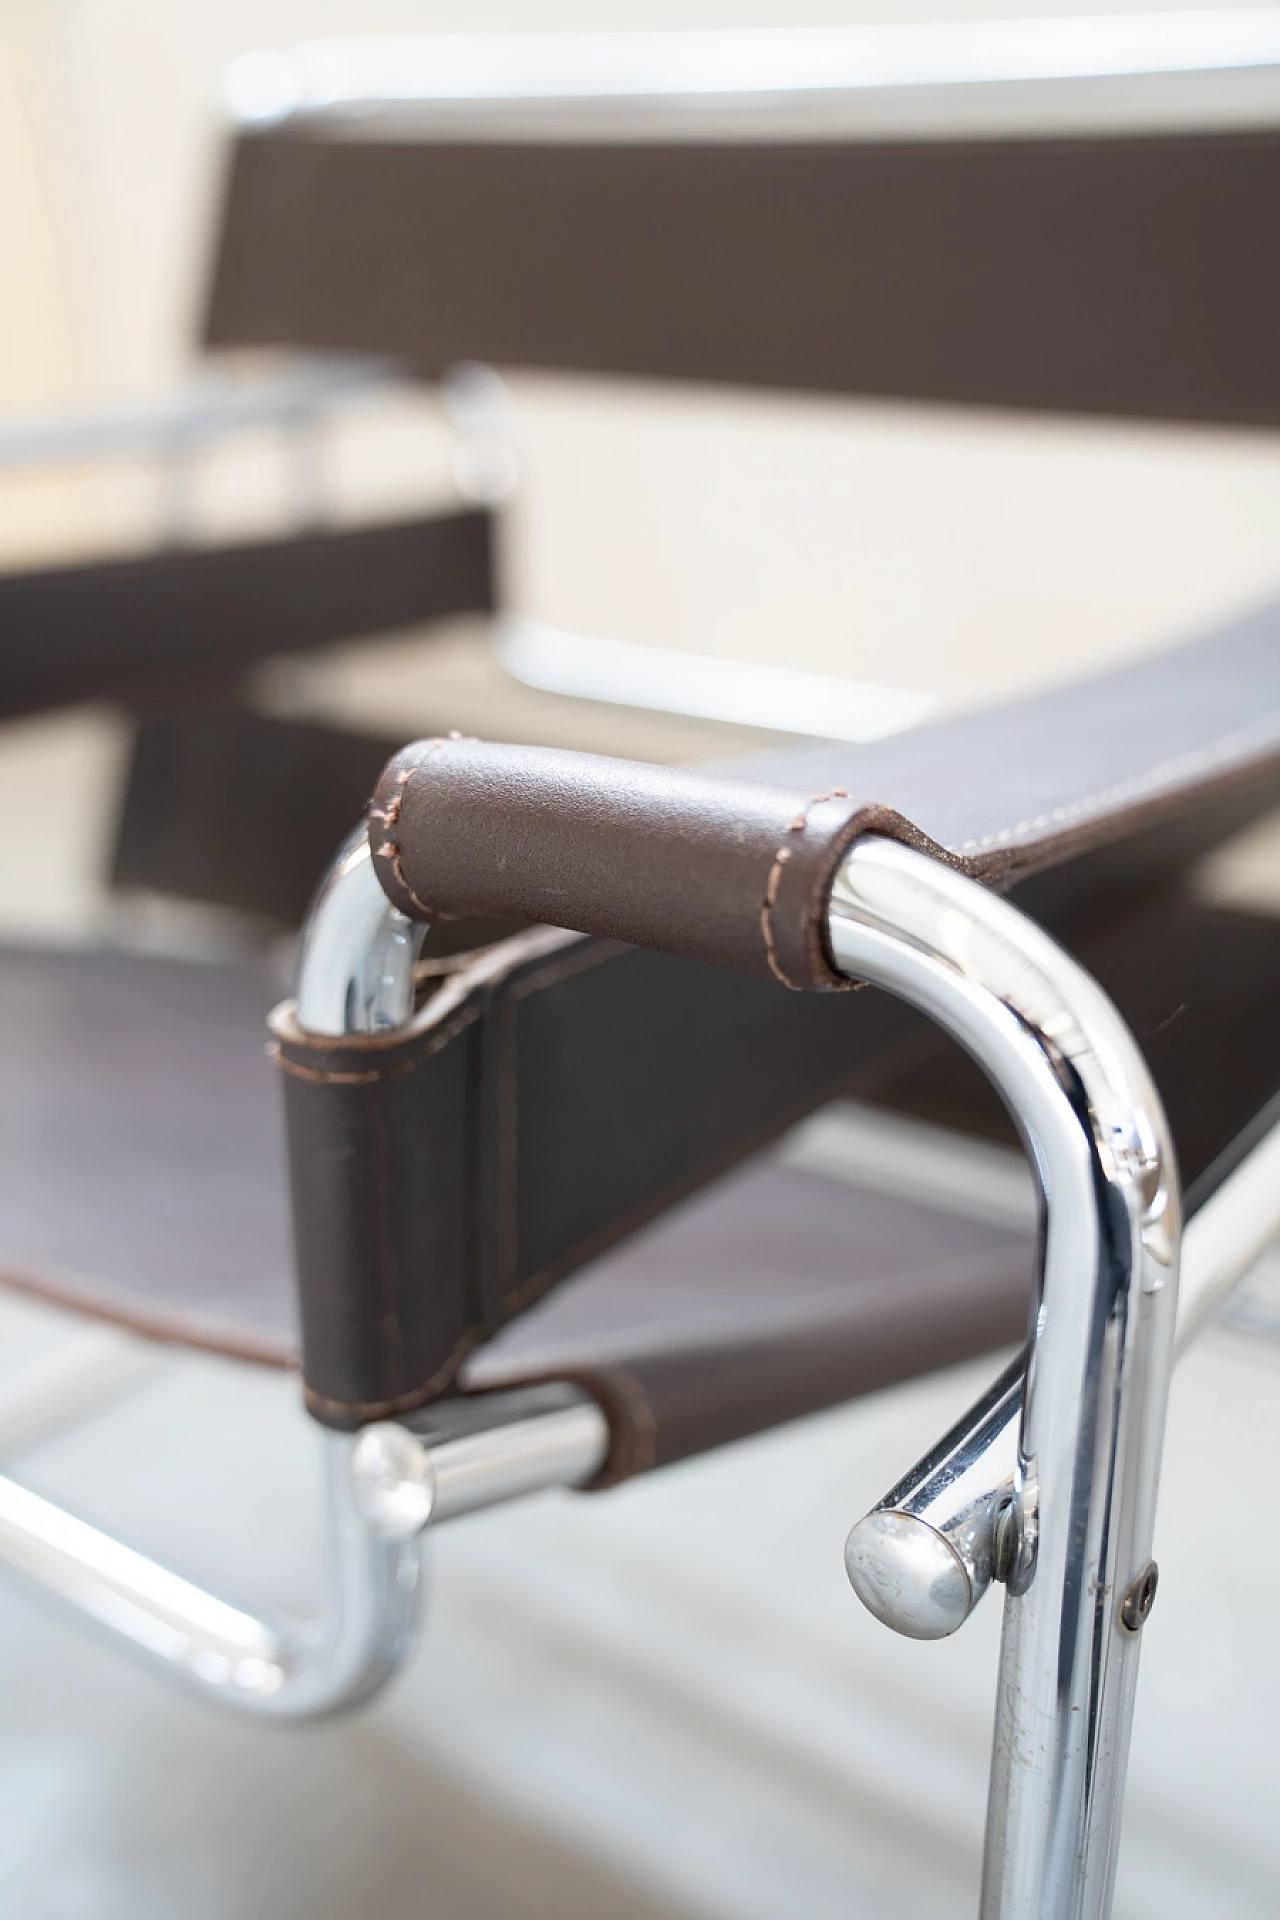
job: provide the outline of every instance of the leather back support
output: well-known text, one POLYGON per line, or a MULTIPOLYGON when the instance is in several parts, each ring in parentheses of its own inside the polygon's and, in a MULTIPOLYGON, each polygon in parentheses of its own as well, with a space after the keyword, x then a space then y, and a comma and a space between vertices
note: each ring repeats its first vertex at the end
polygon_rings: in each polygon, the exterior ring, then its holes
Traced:
POLYGON ((795 986, 830 986, 820 941, 826 881, 847 839, 870 823, 926 845, 988 883, 1040 889, 1039 914, 1054 926, 1050 885, 1061 871, 1070 914, 1081 914, 1081 874, 1098 862, 1102 885, 1129 885, 1142 853, 1207 820, 1219 834, 1280 798, 1280 627, 1273 615, 1090 683, 862 749, 820 745, 756 762, 749 782, 448 741, 396 757, 380 785, 370 825, 376 861, 393 898, 409 911, 550 913, 598 937, 537 929, 500 944, 437 984, 408 1031, 374 1040, 319 1041, 301 1032, 287 1007, 274 1018, 288 1112, 308 1404, 339 1426, 419 1406, 447 1389, 474 1350, 566 1275, 839 1090, 909 1033, 915 1016, 876 993, 783 992, 760 924, 780 851, 801 844, 793 890, 772 899, 774 949, 795 986), (814 807, 797 771, 847 793, 814 807))
POLYGON ((292 927, 300 925, 334 851, 358 816, 394 742, 306 720, 261 714, 236 700, 201 702, 188 710, 150 716, 137 722, 119 819, 110 879, 114 889, 145 889, 173 898, 197 900, 292 927), (274 823, 269 841, 258 830, 263 818, 274 823))
POLYGON ((1280 202, 1280 134, 1270 128, 1191 133, 872 140, 523 140, 510 131, 449 141, 439 121, 425 139, 371 112, 241 135, 232 155, 205 333, 211 346, 280 345, 394 354, 430 378, 466 358, 513 366, 1090 413, 1267 425, 1280 424, 1280 258, 1273 243, 1280 202))
POLYGON ((186 549, 119 560, 0 576, 0 718, 94 698, 120 699, 155 709, 197 691, 227 688, 251 662, 266 655, 302 651, 463 613, 489 611, 494 604, 491 521, 484 512, 469 510, 393 523, 306 534, 242 545, 186 549))

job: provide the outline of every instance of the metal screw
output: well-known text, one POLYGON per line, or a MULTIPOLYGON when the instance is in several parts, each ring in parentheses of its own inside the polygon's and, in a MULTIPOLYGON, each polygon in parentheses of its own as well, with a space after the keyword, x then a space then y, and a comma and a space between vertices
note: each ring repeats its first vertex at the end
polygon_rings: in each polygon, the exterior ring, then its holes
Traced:
POLYGON ((1122 1630, 1131 1635, 1138 1635, 1152 1610, 1159 1580, 1159 1571, 1155 1560, 1150 1560, 1126 1590, 1120 1605, 1119 1617, 1122 1630))
POLYGON ((1006 1584, 1017 1558, 1018 1540, 1017 1512, 1013 1499, 1009 1498, 1002 1503, 996 1514, 993 1532, 993 1579, 1006 1584))

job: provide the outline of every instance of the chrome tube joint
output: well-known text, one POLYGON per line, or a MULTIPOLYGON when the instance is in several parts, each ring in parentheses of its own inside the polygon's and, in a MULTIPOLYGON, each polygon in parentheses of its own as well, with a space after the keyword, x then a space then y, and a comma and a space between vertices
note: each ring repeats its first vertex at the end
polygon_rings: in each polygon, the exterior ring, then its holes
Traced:
POLYGON ((1164 1414, 1173 1345, 1180 1229, 1179 1187, 1169 1131, 1147 1068, 1121 1019, 1094 981, 1043 932, 1007 903, 935 860, 893 842, 868 837, 852 847, 833 885, 827 926, 834 962, 847 976, 879 984, 923 1010, 964 1045, 993 1081, 1018 1125, 1042 1190, 1042 1261, 1025 1364, 1002 1378, 974 1411, 857 1531, 850 1547, 850 1573, 874 1611, 922 1639, 958 1627, 997 1570, 1006 1580, 1006 1599, 982 1900, 986 1920, 1099 1920, 1108 1912, 1140 1640, 1120 1617, 1123 1601, 1150 1563, 1164 1414), (990 1501, 990 1457, 1012 1442, 1012 1472, 1000 1503, 990 1501))
POLYGON ((956 1425, 851 1531, 845 1544, 845 1565, 850 1582, 861 1601, 876 1618, 905 1637, 930 1640, 949 1636, 967 1620, 994 1580, 1007 1577, 1011 1538, 1014 1470, 1026 1356, 1020 1356, 956 1425))
MULTIPOLYGON (((859 1599, 885 1624, 906 1637, 941 1638, 957 1630, 1004 1571, 1005 1521, 1012 1498, 1026 1356, 1021 1355, 940 1441, 851 1530, 845 1548, 845 1567, 859 1599)), ((1266 1133, 1195 1215, 1184 1230, 1176 1316, 1175 1357, 1185 1351, 1280 1231, 1280 1129, 1266 1133)))

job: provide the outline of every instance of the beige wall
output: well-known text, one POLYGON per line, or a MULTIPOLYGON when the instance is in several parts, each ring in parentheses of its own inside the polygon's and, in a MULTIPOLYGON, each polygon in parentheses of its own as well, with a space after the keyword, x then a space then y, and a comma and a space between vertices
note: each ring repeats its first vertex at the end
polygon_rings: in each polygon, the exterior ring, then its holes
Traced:
MULTIPOLYGON (((515 422, 526 484, 506 529, 508 598, 567 628, 930 689, 949 706, 986 700, 1153 648, 1280 590, 1280 436, 965 415, 944 409, 693 392, 546 379, 516 381, 515 422)), ((435 0, 220 0, 0 0, 0 218, 7 283, 0 307, 0 407, 153 394, 177 377, 191 349, 225 140, 219 95, 226 65, 239 51, 337 31, 780 24, 777 0, 614 0, 607 12, 582 0, 435 0)), ((326 679, 315 695, 382 727, 446 718, 469 727, 498 703, 505 729, 635 750, 625 725, 510 701, 473 642, 447 655, 397 647, 326 679)), ((145 542, 154 524, 155 476, 136 470, 0 481, 0 563, 145 542)), ((448 483, 439 418, 429 401, 392 423, 370 416, 334 448, 335 496, 344 515, 441 495, 448 483)), ((207 531, 271 524, 283 511, 275 452, 251 447, 212 463, 200 482, 207 531)), ((885 0, 807 1, 805 22, 904 17, 885 0)), ((997 0, 913 1, 909 17, 1029 11, 997 0)), ((668 751, 707 751, 694 735, 668 751)))

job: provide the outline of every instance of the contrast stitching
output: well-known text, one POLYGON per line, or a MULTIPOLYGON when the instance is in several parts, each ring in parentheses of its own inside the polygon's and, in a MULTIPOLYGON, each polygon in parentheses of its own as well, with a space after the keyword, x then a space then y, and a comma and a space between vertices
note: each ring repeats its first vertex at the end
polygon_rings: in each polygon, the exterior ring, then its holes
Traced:
POLYGON ((221 1329, 217 1321, 178 1308, 172 1315, 103 1298, 93 1286, 81 1286, 59 1273, 28 1273, 6 1266, 2 1274, 4 1286, 45 1301, 49 1300, 144 1335, 149 1340, 195 1348, 253 1364, 294 1371, 298 1364, 296 1347, 282 1345, 282 1337, 262 1336, 221 1329))
POLYGON ((772 973, 788 990, 799 990, 778 965, 772 925, 772 915, 781 881, 783 868, 790 858, 790 849, 784 846, 778 850, 771 868, 760 912, 760 921, 767 962, 772 973))
POLYGON ((439 917, 436 910, 421 899, 408 881, 403 870, 400 847, 387 839, 378 847, 377 852, 379 856, 390 860, 393 874, 400 888, 422 915, 428 919, 439 917))
POLYGON ((1249 744, 1265 744, 1274 740, 1280 710, 1273 710, 1261 721, 1222 736, 1205 747, 1161 763, 1132 778, 981 837, 973 837, 948 849, 960 855, 979 852, 1007 843, 1024 834, 1071 823, 1092 811, 1137 799, 1211 769, 1243 751, 1249 744))
POLYGON ((270 1041, 265 1048, 268 1059, 277 1067, 295 1077, 311 1083, 338 1085, 367 1085, 409 1071, 414 1063, 398 1063, 396 1067, 385 1072, 377 1069, 362 1071, 327 1071, 303 1066, 288 1059, 283 1053, 279 1041, 270 1041))
MULTIPOLYGON (((393 1057, 387 1065, 363 1070, 330 1070, 306 1066, 289 1058, 278 1040, 268 1042, 265 1050, 268 1058, 282 1070, 310 1083, 340 1085, 366 1085, 407 1075, 434 1057, 459 1034, 480 1017, 480 1007, 472 1006, 431 1034, 425 1045, 420 1045, 421 1035, 413 1035, 408 1044, 416 1048, 412 1058, 393 1057)), ((340 1039, 334 1039, 335 1050, 341 1045, 340 1039)))
MULTIPOLYGON (((393 795, 384 808, 371 809, 370 818, 380 820, 389 828, 399 821, 402 810, 404 794, 409 783, 431 755, 450 742, 462 741, 464 737, 460 731, 453 730, 446 736, 434 737, 423 743, 423 750, 411 766, 401 768, 395 777, 402 791, 393 795)), ((388 859, 397 884, 419 912, 429 919, 442 917, 438 910, 422 900, 407 880, 402 866, 402 849, 388 837, 376 850, 378 857, 388 859)))
MULTIPOLYGON (((770 971, 788 990, 801 991, 800 987, 788 977, 779 964, 773 928, 773 915, 781 885, 784 868, 791 858, 791 849, 784 844, 777 851, 770 870, 760 911, 760 922, 766 958, 770 971)), ((813 796, 786 829, 788 833, 804 833, 808 822, 808 816, 812 808, 834 798, 849 798, 848 791, 840 786, 813 796)))

